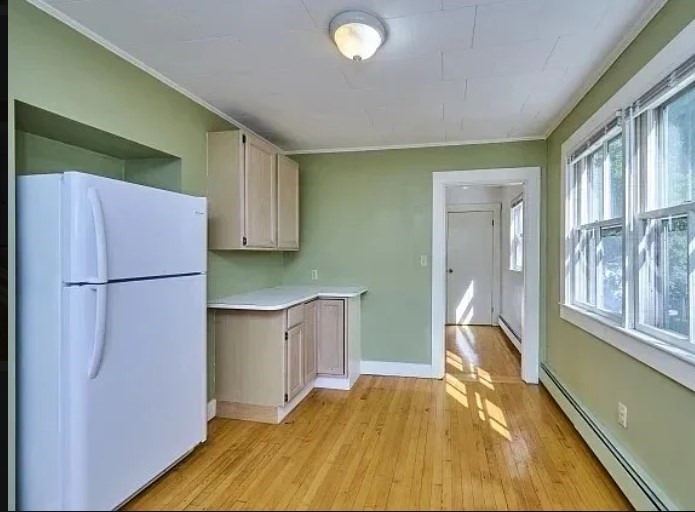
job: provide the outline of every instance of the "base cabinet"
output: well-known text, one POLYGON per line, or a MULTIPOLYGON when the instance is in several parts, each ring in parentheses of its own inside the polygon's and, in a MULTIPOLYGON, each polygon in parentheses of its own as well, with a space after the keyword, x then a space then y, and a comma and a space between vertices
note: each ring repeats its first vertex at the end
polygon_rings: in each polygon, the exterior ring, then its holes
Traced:
POLYGON ((305 382, 303 369, 304 349, 304 345, 303 341, 304 333, 303 325, 299 324, 289 329, 286 334, 285 353, 286 392, 284 398, 287 403, 298 394, 304 386, 305 382))
POLYGON ((334 382, 348 376, 348 371, 352 364, 355 379, 359 372, 359 351, 355 352, 352 359, 348 358, 348 331, 354 331, 354 345, 359 349, 359 298, 347 300, 341 299, 317 299, 279 311, 234 310, 222 309, 215 310, 216 392, 218 416, 272 423, 279 423, 313 387, 317 377, 334 382))
POLYGON ((345 375, 345 301, 338 299, 319 299, 318 304, 318 340, 318 373, 326 375, 345 375))

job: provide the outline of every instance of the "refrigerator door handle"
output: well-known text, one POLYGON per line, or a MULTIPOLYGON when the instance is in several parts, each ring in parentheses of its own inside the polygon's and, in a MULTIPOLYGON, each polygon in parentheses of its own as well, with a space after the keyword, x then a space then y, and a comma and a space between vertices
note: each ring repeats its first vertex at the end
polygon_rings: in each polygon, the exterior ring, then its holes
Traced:
POLYGON ((107 285, 96 285, 91 287, 96 294, 96 312, 93 349, 88 371, 88 375, 89 379, 95 379, 98 375, 102 364, 105 342, 106 312, 107 300, 106 302, 107 285))
POLYGON ((101 201, 95 188, 90 187, 87 191, 87 196, 91 207, 94 223, 96 245, 97 271, 96 281, 102 283, 108 280, 108 274, 107 270, 108 264, 107 258, 106 235, 106 231, 101 201))

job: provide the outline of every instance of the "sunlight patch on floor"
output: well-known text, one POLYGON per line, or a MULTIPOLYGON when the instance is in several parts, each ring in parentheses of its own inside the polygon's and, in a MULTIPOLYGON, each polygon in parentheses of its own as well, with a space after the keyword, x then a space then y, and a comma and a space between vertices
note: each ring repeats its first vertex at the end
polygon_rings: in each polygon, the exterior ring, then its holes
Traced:
POLYGON ((467 386, 461 379, 474 384, 479 384, 491 391, 495 391, 492 374, 487 370, 480 367, 480 357, 477 351, 483 348, 478 346, 474 331, 469 326, 456 326, 455 331, 455 344, 458 354, 451 350, 446 350, 446 359, 447 371, 445 375, 446 393, 459 404, 468 409, 473 403, 479 420, 488 424, 490 428, 505 439, 511 442, 511 437, 506 416, 502 408, 491 400, 482 396, 477 390, 473 395, 469 394, 467 386))

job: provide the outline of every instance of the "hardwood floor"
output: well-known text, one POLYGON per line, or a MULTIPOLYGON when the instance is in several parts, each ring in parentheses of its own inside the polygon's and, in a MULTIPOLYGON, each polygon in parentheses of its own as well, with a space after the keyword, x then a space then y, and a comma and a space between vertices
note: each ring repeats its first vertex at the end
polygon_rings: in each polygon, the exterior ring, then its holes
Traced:
POLYGON ((357 510, 406 509, 501 510, 516 509, 630 509, 630 505, 545 390, 539 386, 528 386, 519 381, 519 358, 498 327, 447 327, 447 376, 441 381, 402 378, 362 376, 351 391, 316 390, 278 426, 215 418, 209 425, 209 440, 175 468, 125 506, 130 510, 161 509, 285 509, 357 510))

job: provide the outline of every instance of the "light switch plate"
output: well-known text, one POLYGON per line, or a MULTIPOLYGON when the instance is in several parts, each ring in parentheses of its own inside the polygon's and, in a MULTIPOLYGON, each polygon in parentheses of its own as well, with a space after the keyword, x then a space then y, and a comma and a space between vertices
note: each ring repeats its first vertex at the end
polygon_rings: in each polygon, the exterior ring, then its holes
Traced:
POLYGON ((318 273, 317 269, 313 269, 311 272, 311 279, 314 280, 318 280, 318 273))
POLYGON ((428 265, 428 256, 425 254, 421 255, 420 256, 420 266, 423 267, 427 267, 428 265))

